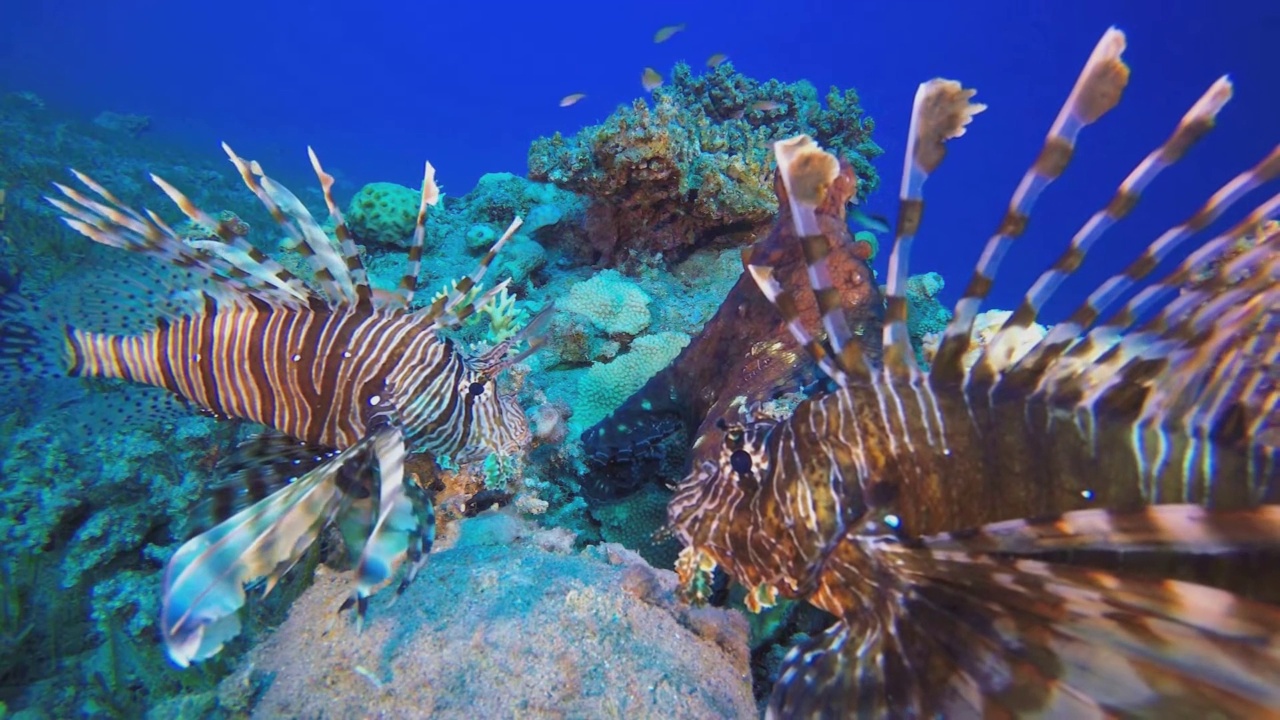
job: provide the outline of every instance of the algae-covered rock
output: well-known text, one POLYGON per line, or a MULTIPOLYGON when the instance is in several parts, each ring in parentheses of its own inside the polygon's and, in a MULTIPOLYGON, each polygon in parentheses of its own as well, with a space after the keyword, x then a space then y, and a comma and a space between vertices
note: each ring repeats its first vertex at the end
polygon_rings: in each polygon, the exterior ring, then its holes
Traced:
POLYGON ((555 551, 556 543, 540 543, 537 530, 503 514, 491 513, 463 523, 462 538, 454 548, 434 554, 428 566, 393 607, 390 591, 373 596, 364 633, 357 634, 351 617, 345 614, 335 625, 333 611, 351 593, 349 575, 318 574, 314 585, 293 607, 288 621, 245 661, 262 673, 275 673, 275 680, 253 710, 253 717, 354 717, 439 718, 514 717, 739 718, 757 715, 751 692, 746 622, 740 614, 718 609, 692 609, 676 601, 674 573, 651 569, 638 555, 617 545, 598 546, 573 555, 555 551), (484 537, 490 544, 466 542, 468 535, 484 537))

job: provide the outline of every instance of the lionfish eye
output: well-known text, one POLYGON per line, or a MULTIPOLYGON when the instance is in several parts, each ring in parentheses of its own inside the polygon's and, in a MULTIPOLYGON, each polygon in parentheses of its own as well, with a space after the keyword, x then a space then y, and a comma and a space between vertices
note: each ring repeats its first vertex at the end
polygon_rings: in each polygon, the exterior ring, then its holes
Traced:
POLYGON ((733 452, 730 457, 730 464, 733 470, 739 474, 744 475, 750 472, 752 468, 753 462, 750 454, 743 450, 739 449, 733 452))
POLYGON ((472 382, 469 387, 469 394, 474 397, 482 395, 484 393, 485 387, 484 383, 478 382, 472 382))

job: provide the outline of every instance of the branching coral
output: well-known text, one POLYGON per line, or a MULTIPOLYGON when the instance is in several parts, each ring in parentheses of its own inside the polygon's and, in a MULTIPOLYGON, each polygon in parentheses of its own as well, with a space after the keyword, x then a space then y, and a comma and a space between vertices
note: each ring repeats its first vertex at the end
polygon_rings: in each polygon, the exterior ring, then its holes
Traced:
POLYGON ((581 193, 592 199, 587 218, 591 248, 603 264, 613 263, 619 248, 680 254, 709 243, 739 244, 752 240, 770 222, 777 205, 769 182, 771 141, 805 132, 851 163, 859 176, 859 198, 876 189, 880 180, 870 162, 883 151, 870 139, 874 124, 860 109, 856 92, 831 89, 824 108, 813 86, 805 82, 786 84, 773 80, 762 83, 734 71, 728 62, 703 75, 696 76, 683 64, 676 66, 669 83, 653 93, 653 107, 640 100, 618 110, 602 124, 586 128, 570 139, 558 134, 535 141, 529 152, 530 177, 581 193))

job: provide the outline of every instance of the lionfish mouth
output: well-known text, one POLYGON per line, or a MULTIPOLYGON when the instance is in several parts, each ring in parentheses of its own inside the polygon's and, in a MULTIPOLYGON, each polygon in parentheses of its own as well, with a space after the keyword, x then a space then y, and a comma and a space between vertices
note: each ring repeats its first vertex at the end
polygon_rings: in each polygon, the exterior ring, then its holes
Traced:
POLYGON ((1153 277, 1163 263, 1254 189, 1280 175, 1280 146, 1231 180, 1047 331, 1032 332, 1041 310, 1112 225, 1125 219, 1149 184, 1209 131, 1234 90, 1225 76, 1213 83, 1162 144, 1143 159, 981 344, 975 332, 1002 259, 1024 233, 1036 199, 1069 165, 1079 133, 1116 107, 1129 79, 1124 34, 1112 27, 1098 43, 982 253, 928 368, 918 362, 908 334, 908 266, 924 209, 923 184, 943 163, 947 141, 960 137, 984 106, 972 101, 976 91, 950 79, 925 82, 915 96, 886 291, 882 362, 873 362, 852 331, 831 276, 830 254, 851 251, 823 226, 841 163, 804 135, 776 143, 780 210, 777 227, 804 256, 817 310, 804 317, 769 265, 748 264, 747 270, 794 337, 838 388, 806 399, 785 420, 720 426, 697 441, 723 447, 682 481, 668 511, 673 530, 688 545, 677 568, 686 597, 705 602, 716 566, 748 588, 747 607, 757 610, 782 594, 804 599, 837 617, 828 631, 790 650, 769 701, 768 717, 1169 716, 1277 717, 1280 712, 1280 577, 1271 571, 1280 549, 1280 252, 1280 194, 1265 200, 1236 225, 1199 243, 1164 277, 1153 277))

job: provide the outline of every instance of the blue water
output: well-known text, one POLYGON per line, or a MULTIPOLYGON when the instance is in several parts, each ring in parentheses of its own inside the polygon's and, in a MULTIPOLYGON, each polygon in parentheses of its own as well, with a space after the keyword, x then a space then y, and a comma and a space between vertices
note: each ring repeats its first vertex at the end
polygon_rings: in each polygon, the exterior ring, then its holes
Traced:
POLYGON ((1008 307, 1089 213, 1102 205, 1132 166, 1170 132, 1179 117, 1219 74, 1231 73, 1238 95, 1221 116, 1221 129, 1153 187, 1141 209, 1097 251, 1114 259, 1087 264, 1069 297, 1049 307, 1055 316, 1158 234, 1188 216, 1214 189, 1269 151, 1280 112, 1280 76, 1273 45, 1280 36, 1280 4, 1261 0, 1027 2, 1023 0, 968 2, 660 1, 599 4, 571 3, 259 2, 180 3, 132 0, 109 3, 69 0, 57 3, 12 2, 0 31, 0 88, 33 90, 52 104, 94 114, 104 109, 150 115, 155 131, 216 153, 220 139, 273 167, 306 170, 303 145, 313 144, 351 192, 367 181, 383 180, 416 186, 422 157, 434 162, 446 191, 462 195, 485 172, 524 173, 529 141, 556 131, 570 134, 642 94, 638 76, 645 65, 665 73, 680 59, 698 68, 712 53, 723 52, 749 76, 858 88, 865 109, 877 122, 876 140, 887 151, 877 164, 884 184, 867 209, 892 216, 912 95, 917 83, 940 74, 973 85, 990 108, 953 149, 943 172, 929 182, 925 231, 913 270, 937 270, 950 280, 948 300, 962 287, 981 241, 989 234, 1095 41, 1111 23, 1127 31, 1133 79, 1122 105, 1085 136, 1072 169, 1040 206, 1023 247, 1009 257, 992 305, 1008 307), (656 28, 683 21, 689 28, 660 46, 651 41, 656 28), (585 92, 589 98, 566 110, 557 106, 561 96, 585 92))

